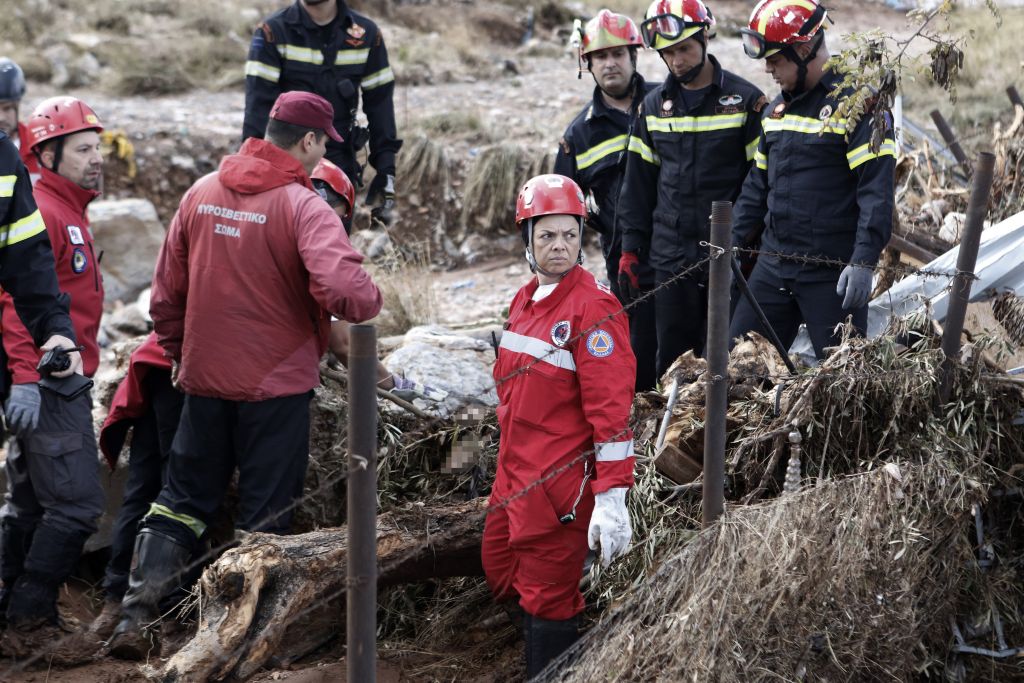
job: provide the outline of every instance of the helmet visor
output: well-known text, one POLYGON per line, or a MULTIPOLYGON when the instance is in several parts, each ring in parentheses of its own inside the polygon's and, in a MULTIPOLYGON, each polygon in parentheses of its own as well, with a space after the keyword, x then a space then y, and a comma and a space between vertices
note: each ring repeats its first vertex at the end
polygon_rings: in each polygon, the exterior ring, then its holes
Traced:
POLYGON ((776 44, 768 42, 763 35, 750 29, 741 29, 741 39, 744 51, 747 56, 752 59, 760 59, 766 57, 771 49, 773 52, 785 47, 781 44, 776 44))
POLYGON ((703 23, 692 23, 683 21, 680 17, 670 14, 662 14, 645 20, 641 25, 641 34, 645 45, 650 48, 654 48, 655 42, 659 36, 666 41, 673 41, 679 38, 687 28, 703 26, 703 23))

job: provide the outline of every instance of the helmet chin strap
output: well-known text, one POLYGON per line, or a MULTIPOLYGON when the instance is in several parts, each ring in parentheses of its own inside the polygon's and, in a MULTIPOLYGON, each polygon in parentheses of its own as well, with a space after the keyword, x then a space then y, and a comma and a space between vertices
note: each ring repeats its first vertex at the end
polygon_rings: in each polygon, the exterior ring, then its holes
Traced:
POLYGON ((797 65, 798 71, 797 83, 795 88, 789 93, 793 95, 798 95, 804 92, 808 70, 808 65, 814 61, 823 42, 824 33, 820 30, 814 38, 812 43, 812 47, 806 59, 800 58, 794 46, 788 45, 780 51, 781 53, 792 62, 797 65))
MULTIPOLYGON (((533 218, 528 219, 528 229, 529 241, 525 249, 525 257, 533 273, 538 273, 546 277, 559 280, 563 278, 572 270, 573 266, 561 273, 553 273, 542 268, 538 263, 533 253, 533 218)), ((582 243, 583 219, 579 218, 581 241, 581 245, 577 257, 575 265, 582 265, 583 261, 582 243)))
POLYGON ((681 76, 676 77, 676 80, 683 84, 687 84, 695 80, 706 64, 707 50, 707 45, 706 30, 703 30, 694 35, 701 44, 702 48, 702 54, 701 61, 681 76))

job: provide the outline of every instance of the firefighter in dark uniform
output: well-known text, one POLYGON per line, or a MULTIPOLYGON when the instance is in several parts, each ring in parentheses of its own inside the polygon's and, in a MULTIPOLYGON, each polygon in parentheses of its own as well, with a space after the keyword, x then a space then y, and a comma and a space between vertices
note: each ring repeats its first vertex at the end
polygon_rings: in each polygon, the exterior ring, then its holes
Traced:
POLYGON ((294 4, 271 15, 255 30, 246 64, 246 103, 242 138, 263 138, 272 105, 280 93, 293 90, 313 92, 327 99, 334 108, 334 128, 345 138, 343 142, 328 141, 326 157, 342 169, 358 186, 362 187, 362 169, 355 155, 368 140, 369 162, 376 172, 366 195, 367 204, 375 205, 371 215, 387 225, 391 223, 395 199, 395 157, 402 143, 397 137, 393 102, 394 78, 381 32, 373 21, 349 9, 343 0, 297 0, 294 4), (368 130, 355 125, 361 90, 368 130))
MULTIPOLYGON (((855 330, 864 331, 874 266, 891 235, 894 202, 895 144, 889 116, 883 112, 884 126, 875 134, 872 119, 879 115, 870 108, 854 126, 835 115, 840 100, 830 95, 843 76, 823 68, 829 57, 825 42, 826 10, 812 0, 763 0, 754 8, 748 29, 743 30, 744 49, 751 58, 766 59, 765 69, 780 85, 782 93, 766 108, 755 160, 734 210, 734 245, 750 245, 760 236, 762 250, 750 278, 750 288, 785 347, 793 342, 801 322, 805 322, 817 357, 823 358, 825 348, 839 341, 835 328, 850 315, 855 330), (805 257, 828 259, 845 265, 808 262, 805 257)), ((740 300, 735 311, 729 334, 734 338, 748 331, 763 329, 749 302, 740 300)))
MULTIPOLYGON (((580 44, 580 59, 585 61, 596 83, 593 99, 570 124, 561 140, 555 162, 554 173, 573 178, 587 195, 589 211, 588 224, 600 234, 610 288, 619 300, 625 304, 618 285, 618 265, 621 254, 621 238, 616 225, 616 212, 625 159, 628 136, 643 98, 652 88, 636 70, 637 49, 642 43, 639 30, 631 19, 623 15, 602 10, 584 26, 577 25, 574 30, 580 44)), ((645 300, 629 308, 631 346, 637 361, 636 391, 652 390, 657 380, 655 372, 656 339, 653 300, 645 300)), ((653 284, 653 274, 643 280, 648 285, 653 284)))
MULTIPOLYGON (((59 293, 52 249, 45 225, 33 198, 30 177, 17 148, 5 133, 0 132, 0 287, 12 296, 17 314, 41 349, 75 348, 75 334, 68 312, 68 297, 59 293)), ((55 514, 44 517, 41 523, 22 526, 16 520, 4 519, 0 527, 0 625, 10 629, 0 645, 4 650, 11 631, 32 630, 38 626, 38 615, 25 608, 41 595, 56 595, 78 558, 82 546, 67 542, 65 530, 58 525, 60 506, 75 504, 60 497, 63 492, 53 478, 54 464, 40 461, 25 463, 23 458, 17 463, 6 460, 8 490, 12 480, 30 474, 38 480, 43 491, 40 504, 54 506, 55 514)), ((71 366, 56 375, 67 376, 82 371, 82 358, 77 350, 70 354, 71 366)), ((20 421, 26 406, 21 405, 13 416, 10 401, 5 408, 7 425, 20 421)))
POLYGON ((708 250, 699 243, 709 239, 711 202, 735 200, 750 167, 759 133, 759 112, 767 102, 762 92, 749 82, 723 69, 706 48, 715 21, 701 0, 656 0, 649 8, 641 28, 645 43, 658 51, 671 72, 663 84, 646 97, 629 142, 626 171, 619 202, 619 224, 622 231, 622 255, 619 270, 620 285, 627 298, 637 296, 644 285, 636 275, 645 265, 654 268, 656 285, 657 371, 661 376, 679 355, 691 350, 699 354, 703 351, 707 311, 706 268, 665 284, 684 269, 703 260, 708 250))

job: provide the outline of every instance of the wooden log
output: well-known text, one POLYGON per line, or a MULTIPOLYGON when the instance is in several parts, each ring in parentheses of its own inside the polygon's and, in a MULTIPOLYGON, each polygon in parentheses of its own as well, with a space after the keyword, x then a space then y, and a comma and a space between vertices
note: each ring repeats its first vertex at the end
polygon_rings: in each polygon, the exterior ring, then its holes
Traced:
MULTIPOLYGON (((241 545, 227 552, 205 571, 200 582, 200 615, 197 633, 170 659, 156 677, 166 683, 180 683, 249 678, 273 659, 278 662, 291 661, 322 644, 325 637, 343 631, 345 619, 342 607, 346 590, 347 531, 343 527, 287 536, 257 533, 246 536, 241 545)), ((436 578, 481 575, 480 548, 487 499, 480 498, 463 504, 432 508, 416 506, 379 516, 377 530, 379 586, 436 578)))

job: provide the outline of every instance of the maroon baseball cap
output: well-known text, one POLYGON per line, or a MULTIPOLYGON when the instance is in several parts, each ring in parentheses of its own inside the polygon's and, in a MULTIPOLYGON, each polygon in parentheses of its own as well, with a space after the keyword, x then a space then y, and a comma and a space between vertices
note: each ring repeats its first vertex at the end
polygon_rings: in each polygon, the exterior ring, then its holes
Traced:
POLYGON ((314 93, 299 91, 290 91, 281 94, 276 100, 270 113, 270 118, 294 125, 323 130, 333 140, 340 143, 343 139, 334 128, 333 123, 334 112, 331 104, 324 98, 314 93))

